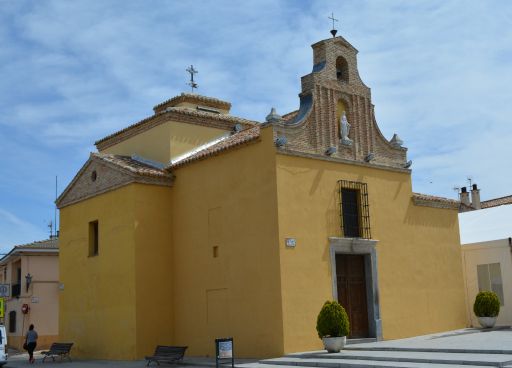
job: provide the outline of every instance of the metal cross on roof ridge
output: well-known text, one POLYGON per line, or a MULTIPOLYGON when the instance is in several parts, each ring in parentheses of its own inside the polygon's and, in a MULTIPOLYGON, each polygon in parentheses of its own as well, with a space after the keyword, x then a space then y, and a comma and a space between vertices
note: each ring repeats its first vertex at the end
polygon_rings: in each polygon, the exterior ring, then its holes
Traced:
POLYGON ((190 73, 190 80, 187 84, 191 87, 191 92, 194 93, 194 89, 196 89, 198 88, 198 84, 194 81, 194 74, 197 74, 198 72, 198 71, 194 69, 193 65, 190 66, 190 67, 185 70, 189 73, 190 73))

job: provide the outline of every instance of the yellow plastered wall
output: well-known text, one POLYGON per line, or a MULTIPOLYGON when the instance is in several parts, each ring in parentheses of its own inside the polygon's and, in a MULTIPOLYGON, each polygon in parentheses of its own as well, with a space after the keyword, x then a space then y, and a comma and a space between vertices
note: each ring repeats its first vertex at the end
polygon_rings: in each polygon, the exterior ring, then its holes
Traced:
POLYGON ((162 163, 167 163, 173 158, 178 156, 219 137, 226 133, 225 130, 209 127, 172 121, 168 121, 120 142, 99 152, 107 153, 131 156, 133 154, 162 163))
POLYGON ((156 345, 174 345, 172 324, 173 312, 172 286, 173 282, 172 248, 171 225, 172 227, 171 188, 162 186, 134 184, 135 212, 135 261, 136 307, 136 332, 137 358, 141 359, 147 355, 152 355, 156 345))
POLYGON ((174 300, 175 343, 189 345, 188 355, 214 356, 214 338, 230 336, 234 337, 236 357, 263 357, 277 356, 283 353, 281 294, 279 266, 275 157, 271 129, 262 129, 263 142, 247 145, 183 167, 175 171, 176 178, 173 189, 174 300), (214 247, 217 247, 218 256, 214 257, 214 247))
POLYGON ((377 239, 378 276, 383 334, 385 339, 391 339, 465 327, 464 295, 457 211, 415 206, 412 202, 410 174, 277 154, 277 175, 279 234, 285 352, 303 351, 321 348, 321 342, 315 331, 317 315, 324 301, 332 299, 332 279, 328 237, 340 237, 340 221, 337 187, 337 181, 342 179, 368 183, 372 239, 377 239), (285 248, 284 243, 286 237, 297 238, 296 248, 285 248))
POLYGON ((135 192, 134 185, 129 185, 63 208, 60 213, 61 220, 59 245, 60 277, 64 287, 60 294, 59 339, 65 342, 74 342, 72 356, 79 357, 110 359, 136 359, 136 355, 135 264, 135 241, 134 232, 136 213, 134 198, 135 192), (89 246, 89 222, 97 220, 99 225, 99 255, 90 257, 88 254, 89 246))

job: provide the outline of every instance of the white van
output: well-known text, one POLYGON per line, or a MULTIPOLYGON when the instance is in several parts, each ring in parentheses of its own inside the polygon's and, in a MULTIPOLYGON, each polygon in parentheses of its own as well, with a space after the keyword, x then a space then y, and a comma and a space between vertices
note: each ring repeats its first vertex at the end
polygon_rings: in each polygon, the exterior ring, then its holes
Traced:
POLYGON ((0 366, 6 365, 7 361, 7 355, 8 357, 7 350, 7 338, 6 329, 4 325, 0 325, 0 366))

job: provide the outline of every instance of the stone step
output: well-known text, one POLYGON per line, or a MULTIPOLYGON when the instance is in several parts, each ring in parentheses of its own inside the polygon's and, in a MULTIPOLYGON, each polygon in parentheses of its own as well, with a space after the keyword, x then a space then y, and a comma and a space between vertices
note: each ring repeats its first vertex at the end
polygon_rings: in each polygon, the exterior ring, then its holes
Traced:
POLYGON ((356 361, 367 361, 417 363, 463 365, 471 365, 501 367, 512 363, 512 355, 500 354, 474 354, 452 353, 417 352, 397 351, 349 351, 345 350, 339 353, 323 353, 307 356, 309 357, 285 357, 259 361, 263 364, 299 366, 312 366, 329 368, 346 367, 347 360, 356 361))
POLYGON ((377 342, 377 339, 375 338, 356 338, 354 339, 347 339, 346 341, 346 345, 360 344, 373 343, 377 342))
POLYGON ((404 347, 394 347, 390 346, 386 347, 375 347, 371 346, 367 347, 361 346, 345 346, 343 350, 358 351, 393 351, 416 352, 429 352, 452 353, 459 353, 482 354, 505 354, 512 355, 512 350, 488 349, 474 349, 452 348, 426 348, 404 347))
MULTIPOLYGON (((384 361, 362 360, 351 360, 347 359, 339 363, 336 367, 343 368, 390 368, 394 367, 399 368, 489 368, 489 366, 470 365, 450 364, 421 363, 413 362, 398 362, 384 361)), ((274 364, 266 363, 249 363, 247 364, 238 365, 235 367, 246 368, 283 368, 287 367, 292 368, 296 368, 297 365, 274 364)), ((320 366, 301 365, 300 368, 317 368, 320 366)), ((507 368, 511 367, 503 367, 507 368)))

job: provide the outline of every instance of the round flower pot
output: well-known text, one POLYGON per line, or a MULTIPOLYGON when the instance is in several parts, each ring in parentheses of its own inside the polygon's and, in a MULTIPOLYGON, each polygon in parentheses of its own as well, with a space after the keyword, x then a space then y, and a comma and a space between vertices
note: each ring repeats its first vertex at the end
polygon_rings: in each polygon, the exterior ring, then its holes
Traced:
POLYGON ((324 344, 324 348, 329 352, 327 353, 336 353, 340 351, 345 346, 346 342, 346 336, 341 336, 343 337, 326 337, 322 338, 323 344, 324 344))
POLYGON ((497 317, 478 317, 478 320, 480 324, 483 328, 490 328, 494 327, 495 323, 496 323, 497 317))

